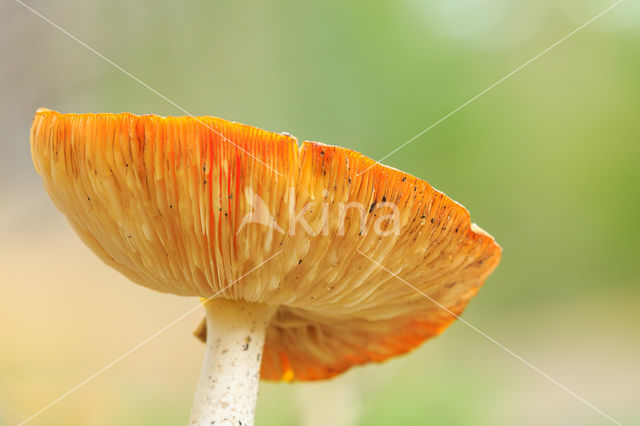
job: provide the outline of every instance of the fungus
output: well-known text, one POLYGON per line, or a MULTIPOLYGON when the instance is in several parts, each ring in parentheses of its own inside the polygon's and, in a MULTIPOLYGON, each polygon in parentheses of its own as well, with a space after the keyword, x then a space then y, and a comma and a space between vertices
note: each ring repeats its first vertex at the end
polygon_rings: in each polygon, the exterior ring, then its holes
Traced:
POLYGON ((383 361, 412 350, 428 338, 438 335, 458 316, 499 262, 501 250, 492 237, 470 222, 467 210, 424 182, 347 149, 308 141, 298 148, 297 139, 286 133, 278 134, 212 117, 166 117, 125 114, 64 114, 40 108, 35 116, 31 132, 32 158, 47 192, 82 240, 106 263, 137 283, 158 291, 205 298, 206 319, 195 332, 206 344, 206 356, 191 415, 191 425, 252 424, 259 380, 298 381, 328 379, 358 364, 383 361), (398 281, 394 274, 416 288, 398 281))

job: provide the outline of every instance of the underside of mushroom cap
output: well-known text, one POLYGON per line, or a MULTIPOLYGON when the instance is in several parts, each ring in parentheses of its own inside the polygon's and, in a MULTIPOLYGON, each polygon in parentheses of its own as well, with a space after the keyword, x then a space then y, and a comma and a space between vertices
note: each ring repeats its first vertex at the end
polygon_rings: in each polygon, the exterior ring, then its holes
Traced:
POLYGON ((471 224, 468 211, 418 178, 380 164, 352 150, 305 141, 299 149, 295 138, 212 117, 165 117, 124 114, 64 114, 39 109, 32 126, 31 143, 34 164, 55 204, 65 214, 80 237, 101 259, 137 283, 156 290, 189 296, 218 297, 280 306, 267 331, 261 377, 274 380, 312 380, 328 378, 358 364, 384 360, 415 348, 424 340, 438 334, 456 318, 499 262, 501 249, 488 234, 471 224))

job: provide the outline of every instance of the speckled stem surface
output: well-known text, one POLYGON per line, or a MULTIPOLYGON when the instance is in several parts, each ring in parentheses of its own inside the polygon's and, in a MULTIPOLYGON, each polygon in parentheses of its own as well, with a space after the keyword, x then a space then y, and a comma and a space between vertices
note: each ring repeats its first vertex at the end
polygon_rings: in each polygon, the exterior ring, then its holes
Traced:
POLYGON ((277 307, 268 305, 214 298, 206 303, 207 338, 205 358, 191 413, 190 425, 206 426, 217 425, 254 426, 254 416, 260 378, 260 367, 266 328, 277 307))

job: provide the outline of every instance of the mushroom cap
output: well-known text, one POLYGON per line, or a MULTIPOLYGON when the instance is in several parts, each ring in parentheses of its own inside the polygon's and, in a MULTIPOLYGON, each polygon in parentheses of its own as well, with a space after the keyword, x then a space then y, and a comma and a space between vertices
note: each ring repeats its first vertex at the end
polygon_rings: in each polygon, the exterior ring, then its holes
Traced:
POLYGON ((428 338, 438 335, 458 316, 499 262, 501 250, 491 236, 470 222, 469 211, 422 180, 376 162, 353 150, 307 141, 298 147, 296 138, 212 117, 162 117, 153 115, 113 114, 64 114, 40 108, 35 116, 30 134, 33 162, 52 200, 67 218, 80 237, 103 261, 137 283, 155 290, 186 296, 217 297, 280 306, 267 329, 261 376, 273 380, 314 380, 332 377, 355 365, 381 361, 412 350, 428 338))

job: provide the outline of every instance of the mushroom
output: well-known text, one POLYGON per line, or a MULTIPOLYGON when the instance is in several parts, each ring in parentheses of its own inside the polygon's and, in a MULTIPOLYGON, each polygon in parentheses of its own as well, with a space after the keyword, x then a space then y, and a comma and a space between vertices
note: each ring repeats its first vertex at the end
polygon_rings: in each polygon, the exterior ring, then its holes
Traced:
POLYGON ((499 262, 501 250, 492 237, 470 222, 469 211, 420 179, 378 163, 354 151, 315 142, 303 142, 299 149, 296 138, 212 117, 166 117, 126 114, 64 114, 40 108, 35 116, 30 134, 33 162, 49 195, 83 241, 106 263, 137 283, 158 291, 203 298, 207 318, 195 333, 206 342, 206 355, 191 414, 191 425, 253 424, 259 378, 278 381, 305 381, 331 378, 356 365, 383 361, 411 350, 442 331, 458 316, 499 262))

